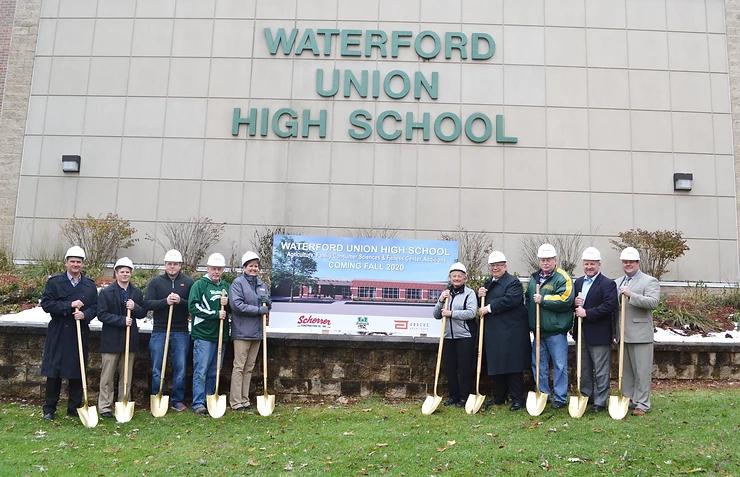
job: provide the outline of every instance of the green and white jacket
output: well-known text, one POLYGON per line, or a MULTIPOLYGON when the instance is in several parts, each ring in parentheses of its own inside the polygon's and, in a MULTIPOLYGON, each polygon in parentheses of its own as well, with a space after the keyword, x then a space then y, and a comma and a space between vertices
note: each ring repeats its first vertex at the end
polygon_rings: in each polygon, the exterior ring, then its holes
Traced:
MULTIPOLYGON (((218 342, 219 326, 219 312, 221 308, 220 302, 222 291, 228 292, 230 284, 222 278, 219 283, 215 283, 206 275, 205 275, 195 282, 191 288, 188 301, 189 311, 192 317, 192 322, 191 335, 193 339, 197 339, 214 342, 218 342)), ((224 339, 228 341, 229 329, 228 318, 224 320, 224 339)), ((229 309, 227 304, 226 310, 228 313, 229 309)))

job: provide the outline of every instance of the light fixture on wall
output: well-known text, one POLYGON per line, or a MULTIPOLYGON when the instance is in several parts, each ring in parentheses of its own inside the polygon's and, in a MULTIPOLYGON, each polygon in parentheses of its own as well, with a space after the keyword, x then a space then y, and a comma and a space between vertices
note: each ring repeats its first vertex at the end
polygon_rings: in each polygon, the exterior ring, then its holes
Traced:
POLYGON ((674 185, 674 191, 691 191, 693 184, 693 173, 674 173, 673 177, 674 185))
POLYGON ((62 155, 62 171, 66 173, 79 173, 80 169, 81 155, 62 155))

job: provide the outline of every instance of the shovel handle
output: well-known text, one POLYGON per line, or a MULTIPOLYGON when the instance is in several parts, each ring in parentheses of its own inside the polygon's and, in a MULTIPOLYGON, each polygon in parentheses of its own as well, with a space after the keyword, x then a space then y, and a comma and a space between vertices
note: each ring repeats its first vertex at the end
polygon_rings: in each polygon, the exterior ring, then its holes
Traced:
MULTIPOLYGON (((540 304, 536 302, 536 324, 535 329, 536 353, 536 375, 535 379, 536 385, 536 393, 539 394, 540 392, 539 382, 540 368, 540 304)), ((540 285, 536 283, 536 294, 540 294, 540 285)))
MULTIPOLYGON (((434 390, 434 396, 437 396, 437 390, 439 374, 440 373, 441 361, 444 343, 444 339, 446 328, 446 317, 443 315, 442 317, 441 330, 438 347, 438 351, 437 355, 435 371, 434 390)), ((443 310, 447 308, 449 302, 449 298, 446 298, 443 305, 443 310)))
MULTIPOLYGON (((479 387, 482 364, 482 351, 483 343, 484 327, 484 323, 485 315, 480 316, 479 331, 478 349, 477 362, 476 387, 476 395, 480 395, 479 387)), ((484 304, 484 297, 480 297, 480 308, 483 308, 484 304)))
MULTIPOLYGON (((81 334, 81 326, 79 320, 75 319, 77 335, 78 353, 79 353, 80 369, 81 378, 83 390, 84 406, 87 406, 88 399, 87 395, 86 374, 81 334)), ((80 311, 79 307, 75 307, 75 313, 80 311)))
MULTIPOLYGON (((219 316, 219 327, 218 346, 217 351, 216 374, 216 380, 215 385, 214 396, 218 396, 218 392, 220 377, 221 360, 222 350, 223 330, 223 326, 224 320, 221 320, 219 316)), ((225 312, 225 305, 221 304, 220 310, 225 312)), ((222 289, 222 297, 226 296, 226 291, 222 289)))
POLYGON ((168 349, 172 318, 174 305, 169 305, 168 318, 166 330, 165 340, 163 354, 162 366, 160 372, 160 379, 158 396, 162 397, 163 390, 163 386, 166 369, 168 354, 168 349))
MULTIPOLYGON (((123 400, 124 404, 128 404, 128 374, 129 352, 130 330, 130 326, 128 323, 126 326, 125 342, 124 365, 124 393, 123 400)), ((127 308, 127 318, 131 318, 131 310, 127 308)))
MULTIPOLYGON (((267 382, 268 381, 267 374, 268 369, 267 362, 267 314, 262 314, 263 342, 263 357, 262 355, 263 363, 263 388, 264 396, 268 397, 267 382)), ((263 303, 263 306, 266 306, 266 303, 263 303)))
POLYGON ((622 397, 622 385, 624 358, 624 330, 626 307, 626 298, 623 294, 621 297, 620 324, 620 335, 619 352, 618 375, 618 395, 622 397))

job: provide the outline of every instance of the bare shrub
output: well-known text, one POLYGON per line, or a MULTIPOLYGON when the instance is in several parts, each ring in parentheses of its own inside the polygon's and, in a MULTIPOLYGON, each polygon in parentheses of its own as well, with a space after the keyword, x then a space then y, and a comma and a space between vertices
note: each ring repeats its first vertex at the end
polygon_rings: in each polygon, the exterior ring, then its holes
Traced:
POLYGON ((391 228, 388 226, 382 226, 377 228, 365 229, 354 229, 352 232, 352 236, 356 238, 364 238, 387 239, 393 239, 397 238, 398 234, 398 230, 391 228))
POLYGON ((466 266, 467 270, 468 281, 467 285, 475 290, 483 281, 484 272, 488 254, 493 250, 494 246, 493 242, 489 236, 481 232, 472 232, 460 227, 458 231, 450 233, 441 233, 441 240, 459 241, 459 251, 457 259, 466 266))
POLYGON ((651 232, 637 228, 629 230, 618 234, 620 240, 610 240, 614 249, 619 252, 629 246, 636 248, 640 254, 640 266, 641 270, 659 280, 668 270, 666 265, 685 254, 689 249, 680 231, 659 230, 651 232))
POLYGON ((273 248, 273 239, 275 235, 283 235, 287 233, 286 229, 280 225, 272 228, 266 227, 261 230, 255 230, 251 243, 254 251, 260 258, 260 279, 270 288, 272 281, 272 270, 273 264, 272 260, 273 248))
POLYGON ((183 270, 187 273, 192 273, 196 271, 198 265, 209 249, 221 239, 225 227, 225 223, 217 223, 208 217, 192 217, 185 222, 175 223, 167 223, 162 226, 162 233, 164 240, 158 237, 154 239, 148 234, 147 239, 152 240, 161 246, 163 250, 176 249, 180 251, 183 257, 183 270))
POLYGON ((99 269, 107 263, 113 262, 117 256, 119 250, 131 247, 138 239, 132 238, 137 230, 131 226, 130 221, 112 213, 108 213, 105 217, 94 217, 89 214, 82 218, 73 217, 64 222, 61 227, 61 231, 64 236, 71 244, 80 246, 86 251, 85 266, 90 269, 99 269))
POLYGON ((558 266, 572 276, 576 267, 579 263, 583 247, 581 234, 574 234, 572 235, 543 235, 531 236, 522 241, 521 247, 522 257, 525 262, 529 267, 531 271, 539 270, 539 259, 537 255, 538 248, 545 243, 549 243, 553 245, 558 255, 558 266))

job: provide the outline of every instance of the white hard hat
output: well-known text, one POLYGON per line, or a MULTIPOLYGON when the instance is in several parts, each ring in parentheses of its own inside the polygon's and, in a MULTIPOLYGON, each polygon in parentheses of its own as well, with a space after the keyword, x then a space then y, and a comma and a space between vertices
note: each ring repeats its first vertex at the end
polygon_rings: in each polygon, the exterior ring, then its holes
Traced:
POLYGON ((120 267, 128 267, 133 273, 134 267, 133 263, 130 258, 126 257, 123 257, 118 259, 114 266, 114 270, 116 270, 120 267))
POLYGON ((86 256, 84 251, 81 247, 77 246, 72 246, 66 251, 65 256, 65 260, 70 257, 76 257, 80 258, 84 260, 86 256))
POLYGON ((246 251, 242 256, 241 261, 243 267, 247 262, 249 262, 253 260, 260 260, 258 255, 255 252, 251 251, 246 251))
POLYGON ((502 262, 506 262, 507 260, 505 256, 502 252, 498 251, 494 251, 492 252, 491 252, 488 258, 488 263, 490 264, 502 262))
POLYGON ((223 255, 219 253, 212 253, 208 258, 207 262, 207 266, 218 267, 224 267, 226 266, 225 259, 223 255))
POLYGON ((538 249, 537 256, 539 258, 553 258, 557 256, 556 250, 555 250, 554 246, 548 243, 546 243, 541 245, 538 249))
POLYGON ((177 262, 182 263, 183 261, 181 253, 177 250, 175 249, 171 249, 166 252, 164 258, 164 262, 177 262))
POLYGON ((463 273, 467 274, 467 270, 464 264, 460 263, 461 262, 456 262, 450 266, 448 274, 454 271, 459 271, 463 273))
POLYGON ((582 256, 582 260, 593 261, 600 261, 602 260, 600 252, 597 248, 593 247, 587 247, 583 252, 582 256))
POLYGON ((640 261, 640 256, 638 250, 633 247, 628 247, 623 249, 620 255, 620 260, 636 261, 640 261))

